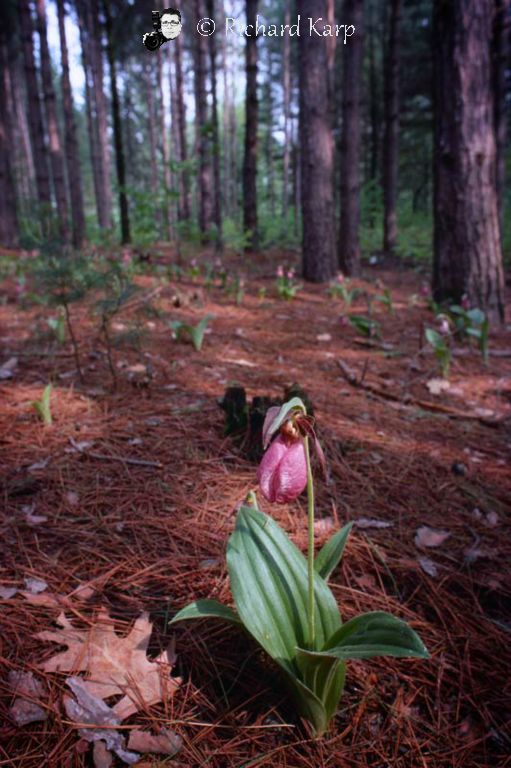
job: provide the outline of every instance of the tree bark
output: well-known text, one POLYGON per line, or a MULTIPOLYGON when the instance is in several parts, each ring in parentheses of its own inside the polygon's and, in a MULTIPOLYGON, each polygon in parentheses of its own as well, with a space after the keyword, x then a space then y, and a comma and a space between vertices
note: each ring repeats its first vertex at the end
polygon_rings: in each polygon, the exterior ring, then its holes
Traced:
POLYGON ((121 225, 121 241, 124 245, 131 241, 128 202, 126 192, 126 183, 125 164, 118 90, 112 22, 109 0, 104 0, 105 22, 105 29, 107 37, 107 54, 109 67, 114 140, 117 177, 119 192, 120 221, 121 225))
POLYGON ((68 205, 66 183, 64 157, 62 150, 57 119, 55 93, 53 85, 50 54, 48 45, 46 19, 45 0, 36 0, 37 16, 37 25, 40 43, 40 50, 41 70, 46 119, 49 141, 50 162, 56 199, 59 229, 63 242, 69 242, 68 205))
POLYGON ((436 301, 451 300, 459 303, 465 293, 472 305, 485 310, 492 319, 503 318, 504 304, 504 285, 496 187, 496 155, 491 78, 490 48, 494 0, 434 0, 434 102, 435 124, 434 147, 434 253, 433 290, 436 301))
MULTIPOLYGON (((220 149, 218 115, 217 84, 216 49, 215 38, 214 34, 209 40, 210 67, 212 106, 211 129, 213 164, 213 182, 214 188, 213 211, 213 217, 216 229, 216 239, 215 244, 218 251, 222 251, 222 189, 220 167, 220 149)), ((207 0, 206 4, 208 17, 213 19, 215 14, 214 7, 214 0, 207 0)))
MULTIPOLYGON (((210 153, 210 143, 209 139, 210 131, 206 85, 206 61, 205 38, 199 35, 194 35, 195 78, 196 136, 198 163, 198 218, 200 231, 204 240, 211 227, 213 216, 212 193, 212 171, 210 153)), ((195 0, 194 7, 197 20, 203 18, 205 14, 203 0, 195 0)))
MULTIPOLYGON (((290 35, 285 35, 283 43, 283 107, 284 129, 283 168, 283 215, 285 226, 287 224, 289 205, 289 182, 290 160, 290 145, 291 141, 290 128, 290 102, 291 90, 290 67, 290 35)), ((290 26, 290 0, 285 0, 284 19, 284 24, 290 26)))
MULTIPOLYGON (((147 124, 149 136, 150 158, 150 184, 151 194, 153 198, 153 205, 156 201, 159 186, 158 179, 157 147, 156 136, 156 113, 154 95, 154 85, 153 76, 154 58, 145 57, 145 91, 147 107, 147 124)), ((158 228, 161 221, 160 210, 156 210, 156 217, 158 228)))
POLYGON ((16 195, 11 157, 14 145, 13 138, 13 120, 10 105, 9 90, 10 84, 6 35, 4 30, 0 28, 0 245, 7 247, 15 247, 18 243, 18 225, 16 195))
MULTIPOLYGON (((179 138, 179 152, 178 159, 182 166, 187 162, 188 156, 186 130, 186 107, 184 97, 183 72, 182 59, 182 47, 181 38, 177 37, 174 48, 175 52, 175 86, 177 113, 177 130, 179 138)), ((179 190, 178 219, 181 221, 189 220, 191 215, 190 210, 190 191, 189 174, 187 168, 181 167, 179 174, 179 190)))
MULTIPOLYGON (((299 37, 300 129, 301 175, 303 234, 303 277, 314 282, 322 282, 331 279, 336 271, 333 201, 333 141, 330 119, 330 107, 328 102, 327 53, 327 39, 307 32, 299 37)), ((326 19, 327 13, 326 0, 297 0, 297 12, 305 19, 309 17, 326 19)), ((318 22, 315 28, 321 31, 323 22, 318 22)))
MULTIPOLYGON (((169 156, 168 135, 165 118, 164 101, 163 72, 163 57, 161 48, 157 52, 158 60, 158 86, 160 109, 160 146, 162 159, 165 190, 164 202, 162 211, 164 220, 165 229, 165 233, 169 242, 172 238, 172 225, 171 208, 169 202, 169 196, 172 184, 169 156)), ((170 97, 171 105, 174 96, 172 87, 170 97)))
POLYGON ((19 15, 23 46, 23 51, 27 92, 28 119, 36 178, 37 195, 39 202, 48 213, 51 207, 51 198, 49 168, 42 111, 37 78, 33 46, 33 27, 29 0, 19 0, 19 15))
POLYGON ((401 9, 402 0, 392 0, 390 15, 390 26, 387 53, 385 80, 385 132, 383 162, 384 223, 384 241, 383 246, 385 254, 391 254, 395 252, 397 237, 397 215, 396 210, 398 194, 399 136, 399 117, 400 105, 399 90, 400 68, 400 43, 401 9))
POLYGON ((345 0, 343 14, 344 24, 354 25, 356 31, 344 49, 344 57, 342 111, 341 172, 340 197, 341 211, 339 245, 339 264, 344 273, 351 276, 360 274, 360 249, 359 236, 360 214, 360 171, 361 123, 361 96, 362 84, 364 0, 345 0))
POLYGON ((511 0, 495 0, 495 11, 493 29, 493 82, 494 104, 494 118, 496 142, 496 180, 498 200, 500 226, 502 231, 505 187, 506 150, 507 146, 508 120, 506 98, 507 94, 506 83, 506 70, 511 65, 510 54, 511 45, 510 28, 511 24, 510 20, 511 0))
POLYGON ((374 18, 375 14, 371 14, 371 18, 368 37, 369 49, 369 98, 370 104, 369 108, 370 116, 370 148, 369 177, 374 183, 377 179, 378 175, 379 152, 380 142, 380 119, 379 90, 378 73, 376 63, 376 23, 374 18))
POLYGON ((257 74, 257 46, 256 23, 258 0, 246 0, 246 15, 247 25, 252 25, 252 33, 246 36, 246 89, 245 112, 246 117, 243 174, 243 222, 244 230, 247 235, 247 250, 256 250, 258 241, 257 196, 257 139, 258 117, 257 74))
POLYGON ((62 74, 61 82, 62 88, 62 96, 65 126, 65 145, 70 196, 72 225, 72 241, 75 248, 80 248, 85 238, 85 219, 84 214, 83 191, 78 142, 73 107, 72 89, 71 88, 67 44, 65 28, 65 13, 64 0, 57 0, 62 74))

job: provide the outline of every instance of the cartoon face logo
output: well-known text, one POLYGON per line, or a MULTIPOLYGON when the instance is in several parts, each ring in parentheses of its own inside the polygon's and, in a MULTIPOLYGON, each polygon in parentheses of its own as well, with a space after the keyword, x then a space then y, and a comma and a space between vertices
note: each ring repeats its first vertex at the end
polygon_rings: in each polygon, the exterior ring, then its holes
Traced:
POLYGON ((178 37, 182 29, 182 22, 180 10, 173 8, 168 8, 161 11, 152 11, 153 32, 144 34, 143 39, 143 43, 148 50, 153 51, 158 50, 160 46, 178 37))

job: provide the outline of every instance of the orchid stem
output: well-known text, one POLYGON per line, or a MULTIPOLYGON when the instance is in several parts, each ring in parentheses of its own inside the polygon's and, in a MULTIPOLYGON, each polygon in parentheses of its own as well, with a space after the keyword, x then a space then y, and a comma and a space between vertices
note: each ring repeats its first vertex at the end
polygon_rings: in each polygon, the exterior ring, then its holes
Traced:
POLYGON ((307 561, 308 569, 308 614, 309 636, 309 643, 312 651, 315 647, 315 610, 314 587, 314 514, 315 510, 313 478, 310 459, 309 442, 309 438, 305 437, 304 442, 307 470, 307 486, 308 508, 308 557, 307 561))

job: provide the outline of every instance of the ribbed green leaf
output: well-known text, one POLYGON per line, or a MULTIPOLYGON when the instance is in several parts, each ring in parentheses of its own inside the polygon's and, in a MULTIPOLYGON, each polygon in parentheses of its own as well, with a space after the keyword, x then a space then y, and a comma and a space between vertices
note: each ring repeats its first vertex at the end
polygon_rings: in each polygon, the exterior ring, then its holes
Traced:
MULTIPOLYGON (((242 506, 237 517, 236 528, 230 539, 227 550, 227 559, 232 591, 238 613, 245 627, 272 658, 291 674, 301 674, 296 661, 297 648, 308 645, 307 599, 307 567, 305 558, 289 539, 282 529, 269 517, 252 507, 242 506)), ((316 573, 314 586, 315 596, 316 647, 319 651, 341 625, 340 614, 335 600, 325 581, 316 573)))
POLYGON ((328 641, 322 651, 316 652, 302 649, 298 651, 300 660, 321 657, 343 660, 368 658, 384 656, 429 658, 428 652, 418 635, 404 621, 400 620, 385 612, 370 612, 357 617, 349 621, 336 631, 328 641))
POLYGON ((242 622, 233 609, 214 600, 206 599, 202 599, 191 603, 177 613, 169 623, 172 624, 178 621, 193 619, 208 618, 217 618, 242 626, 242 622))
POLYGON ((323 547, 318 554, 315 561, 315 568, 321 577, 327 581, 333 571, 339 563, 342 557, 347 540, 352 527, 354 523, 347 523, 342 529, 335 533, 323 547))
POLYGON ((263 447, 266 448, 270 441, 272 436, 274 435, 286 420, 291 412, 296 409, 299 409, 302 413, 306 413, 306 408, 300 397, 293 397, 292 399, 282 405, 279 412, 277 413, 275 418, 267 428, 263 429, 263 447))

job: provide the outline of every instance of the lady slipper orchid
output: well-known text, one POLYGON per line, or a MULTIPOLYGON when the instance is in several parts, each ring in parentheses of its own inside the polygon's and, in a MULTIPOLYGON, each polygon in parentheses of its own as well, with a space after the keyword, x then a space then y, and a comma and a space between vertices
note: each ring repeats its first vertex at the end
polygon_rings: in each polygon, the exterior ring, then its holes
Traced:
POLYGON ((287 503, 293 501, 300 495, 307 485, 307 464, 304 443, 301 438, 291 439, 283 434, 279 434, 266 451, 258 468, 257 479, 264 497, 268 501, 272 503, 287 503))

